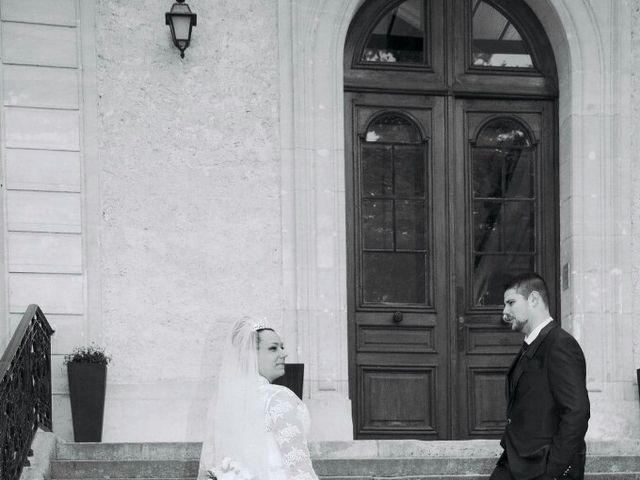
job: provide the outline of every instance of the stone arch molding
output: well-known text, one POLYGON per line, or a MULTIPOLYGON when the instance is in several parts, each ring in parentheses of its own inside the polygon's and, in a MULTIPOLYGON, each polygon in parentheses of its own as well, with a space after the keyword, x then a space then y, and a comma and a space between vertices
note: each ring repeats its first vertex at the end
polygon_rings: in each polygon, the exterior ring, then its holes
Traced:
MULTIPOLYGON (((316 425, 325 425, 314 432, 317 439, 343 439, 352 436, 348 392, 344 154, 343 52, 347 29, 363 0, 279 0, 280 63, 284 302, 284 330, 289 344, 294 344, 297 357, 307 365, 305 391, 316 425), (342 412, 344 419, 338 422, 336 412, 342 412)), ((630 74, 629 48, 625 34, 629 21, 619 2, 603 2, 596 0, 525 0, 541 21, 551 41, 556 58, 560 88, 559 111, 561 270, 566 264, 569 280, 562 292, 563 325, 576 336, 587 353, 591 398, 609 390, 604 380, 615 374, 617 363, 609 361, 624 340, 613 338, 607 322, 619 322, 622 316, 634 316, 619 304, 619 289, 631 282, 631 267, 623 259, 631 257, 630 239, 623 234, 631 231, 630 208, 622 208, 627 217, 612 210, 623 200, 615 193, 629 186, 623 158, 629 149, 616 126, 629 112, 625 111, 629 90, 624 74, 630 74), (617 232, 615 241, 605 232, 617 232)))

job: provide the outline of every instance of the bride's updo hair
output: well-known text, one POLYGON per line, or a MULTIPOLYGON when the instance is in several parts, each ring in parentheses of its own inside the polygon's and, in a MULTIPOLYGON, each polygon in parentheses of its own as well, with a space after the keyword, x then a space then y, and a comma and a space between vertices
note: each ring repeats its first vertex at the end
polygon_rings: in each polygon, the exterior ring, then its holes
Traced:
POLYGON ((266 330, 273 331, 275 332, 275 330, 263 322, 257 322, 250 318, 246 317, 240 320, 239 320, 233 325, 231 333, 231 341, 233 345, 238 346, 246 341, 247 336, 254 337, 257 344, 259 342, 259 333, 266 330))
POLYGON ((255 321, 250 318, 243 318, 235 323, 232 328, 230 337, 232 345, 236 351, 237 356, 241 356, 252 350, 257 351, 260 343, 260 332, 267 330, 275 332, 275 330, 264 323, 255 321))

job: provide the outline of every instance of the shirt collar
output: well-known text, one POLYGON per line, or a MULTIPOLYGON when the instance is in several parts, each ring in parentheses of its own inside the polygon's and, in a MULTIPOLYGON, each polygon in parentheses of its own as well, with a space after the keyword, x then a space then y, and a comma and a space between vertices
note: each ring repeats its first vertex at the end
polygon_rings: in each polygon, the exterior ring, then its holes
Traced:
POLYGON ((540 324, 528 335, 524 338, 524 341, 528 344, 526 345, 531 345, 535 340, 538 336, 542 329, 548 325, 549 323, 553 321, 553 318, 549 317, 549 318, 540 324))

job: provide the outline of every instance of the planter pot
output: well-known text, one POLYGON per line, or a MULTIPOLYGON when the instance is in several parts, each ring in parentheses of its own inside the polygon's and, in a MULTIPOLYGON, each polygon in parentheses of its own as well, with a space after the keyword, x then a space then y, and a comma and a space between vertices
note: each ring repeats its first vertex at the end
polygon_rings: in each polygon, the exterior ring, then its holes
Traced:
POLYGON ((304 364, 300 363, 287 363, 285 366, 285 375, 273 381, 274 384, 282 385, 287 387, 293 391, 302 400, 303 389, 304 369, 304 364))
POLYGON ((106 384, 107 365, 84 363, 67 363, 74 438, 76 442, 101 442, 103 421, 106 384))

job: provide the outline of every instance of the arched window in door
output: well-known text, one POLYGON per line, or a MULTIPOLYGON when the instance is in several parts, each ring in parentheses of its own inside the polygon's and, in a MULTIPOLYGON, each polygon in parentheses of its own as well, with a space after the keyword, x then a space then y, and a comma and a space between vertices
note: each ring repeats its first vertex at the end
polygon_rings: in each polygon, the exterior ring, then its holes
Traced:
POLYGON ((374 118, 367 129, 360 150, 361 230, 362 234, 361 249, 362 304, 425 304, 429 301, 426 286, 428 273, 427 256, 427 242, 424 225, 428 221, 426 199, 426 168, 425 145, 417 125, 405 115, 392 112, 386 112, 374 118))
POLYGON ((512 275, 535 270, 536 234, 535 216, 536 194, 536 154, 535 143, 526 127, 517 119, 506 117, 492 119, 482 126, 475 142, 471 142, 471 170, 473 190, 473 296, 476 305, 502 305, 502 287, 512 275))

